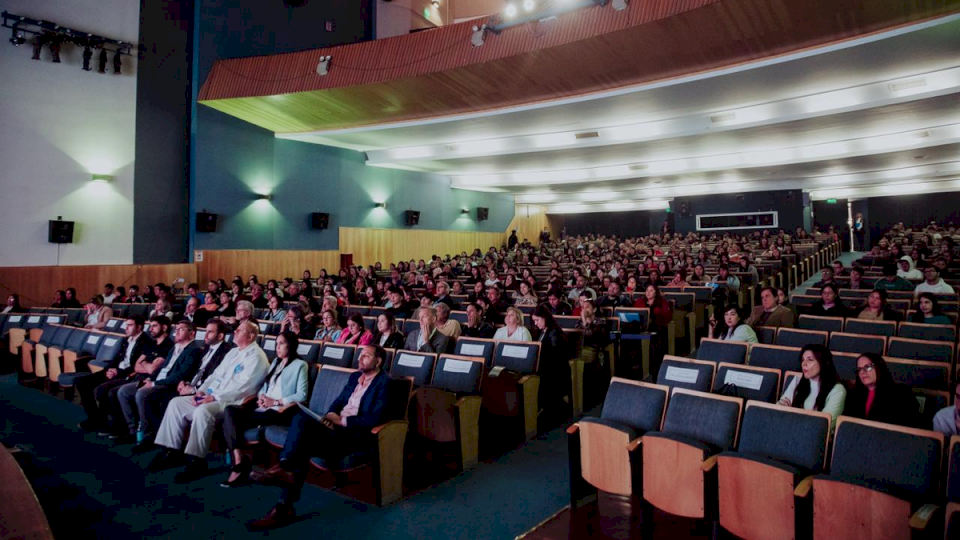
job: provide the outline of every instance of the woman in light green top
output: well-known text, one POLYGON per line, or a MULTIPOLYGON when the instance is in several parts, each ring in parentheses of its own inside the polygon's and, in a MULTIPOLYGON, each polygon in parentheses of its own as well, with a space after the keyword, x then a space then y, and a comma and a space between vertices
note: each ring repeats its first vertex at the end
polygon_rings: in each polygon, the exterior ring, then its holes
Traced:
POLYGON ((837 417, 842 414, 846 397, 846 389, 840 381, 833 360, 831 351, 822 345, 817 344, 805 345, 801 350, 801 364, 803 377, 791 380, 777 404, 830 413, 832 418, 831 427, 835 426, 837 417))

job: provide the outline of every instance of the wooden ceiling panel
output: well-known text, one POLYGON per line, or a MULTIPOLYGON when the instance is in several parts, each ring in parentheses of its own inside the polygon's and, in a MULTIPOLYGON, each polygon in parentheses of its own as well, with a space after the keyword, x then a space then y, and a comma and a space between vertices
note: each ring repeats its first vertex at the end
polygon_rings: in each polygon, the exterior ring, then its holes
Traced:
POLYGON ((485 45, 475 48, 469 44, 470 22, 409 35, 319 50, 217 62, 200 92, 199 102, 275 132, 292 133, 376 125, 486 111, 606 91, 723 68, 837 42, 960 11, 960 1, 918 0, 907 2, 866 2, 855 0, 632 0, 625 11, 594 7, 567 14, 548 24, 533 23, 506 29, 499 35, 487 34, 485 45), (320 56, 332 55, 329 74, 321 77, 314 72, 320 56))

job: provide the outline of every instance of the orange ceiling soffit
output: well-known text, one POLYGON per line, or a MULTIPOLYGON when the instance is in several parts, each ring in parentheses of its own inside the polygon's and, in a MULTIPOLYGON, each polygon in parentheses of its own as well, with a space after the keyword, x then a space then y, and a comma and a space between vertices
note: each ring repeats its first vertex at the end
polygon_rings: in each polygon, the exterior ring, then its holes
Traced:
POLYGON ((959 12, 959 1, 866 2, 855 0, 632 0, 623 12, 607 7, 592 7, 561 15, 552 21, 528 23, 503 30, 499 35, 487 34, 484 45, 475 48, 470 41, 474 21, 398 37, 297 53, 217 61, 200 91, 199 102, 277 133, 292 133, 371 126, 494 110, 611 90, 718 69, 827 45, 959 12), (330 55, 329 74, 317 75, 319 58, 330 55))

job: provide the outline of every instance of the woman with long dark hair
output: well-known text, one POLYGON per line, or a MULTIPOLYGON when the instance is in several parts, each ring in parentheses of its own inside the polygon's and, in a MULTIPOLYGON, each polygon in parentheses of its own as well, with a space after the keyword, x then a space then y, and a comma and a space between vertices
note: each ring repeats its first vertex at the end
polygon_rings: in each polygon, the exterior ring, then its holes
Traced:
POLYGON ((853 389, 848 392, 843 411, 846 416, 911 427, 919 427, 919 411, 918 402, 911 390, 906 386, 895 382, 883 357, 875 353, 864 353, 857 360, 857 377, 853 389))
POLYGON ((800 354, 802 373, 802 377, 793 379, 788 385, 778 403, 782 405, 829 413, 832 418, 831 426, 835 425, 837 417, 843 413, 846 396, 846 389, 840 381, 833 360, 831 351, 825 346, 818 344, 811 344, 803 347, 800 354))
POLYGON ((570 395, 570 386, 571 380, 569 366, 570 352, 566 345, 564 332, 548 308, 541 304, 536 307, 532 315, 536 336, 536 340, 540 342, 538 373, 541 378, 539 397, 540 408, 549 411, 554 414, 559 415, 565 408, 563 397, 570 395))

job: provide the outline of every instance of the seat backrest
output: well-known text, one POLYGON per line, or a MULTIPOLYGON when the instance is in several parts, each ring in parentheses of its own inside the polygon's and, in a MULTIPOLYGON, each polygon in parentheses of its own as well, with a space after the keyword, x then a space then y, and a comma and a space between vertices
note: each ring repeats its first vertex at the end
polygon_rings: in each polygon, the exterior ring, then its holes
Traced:
POLYGON ((47 315, 44 319, 44 324, 57 325, 66 324, 66 316, 62 314, 56 313, 58 314, 53 314, 47 315))
POLYGON ((364 327, 372 332, 376 333, 377 329, 377 323, 378 317, 368 316, 364 316, 363 319, 364 323, 364 327))
POLYGON ((369 307, 360 305, 347 305, 344 309, 344 315, 348 317, 356 312, 362 316, 367 316, 369 313, 369 307))
POLYGON ((950 386, 952 366, 943 362, 910 360, 886 357, 887 365, 894 381, 915 388, 924 388, 943 391, 949 390, 950 386))
POLYGON ((21 328, 25 322, 26 316, 21 314, 11 314, 6 316, 3 320, 2 333, 6 333, 8 331, 12 328, 21 328))
POLYGON ((887 351, 887 355, 898 358, 935 361, 952 363, 954 355, 954 344, 940 341, 931 341, 910 339, 897 337, 889 338, 887 351))
POLYGON ((826 345, 828 336, 827 332, 821 331, 793 329, 780 327, 778 331, 775 344, 784 346, 797 347, 801 348, 809 344, 815 344, 826 345))
POLYGON ((75 351, 80 356, 91 356, 96 357, 106 335, 105 333, 77 329, 67 339, 67 345, 71 341, 75 339, 79 341, 76 349, 69 349, 75 351))
POLYGON ((143 303, 137 303, 133 304, 129 304, 126 316, 134 316, 138 315, 144 317, 146 317, 152 308, 153 304, 143 303))
POLYGON ((389 371, 392 377, 396 378, 407 377, 413 377, 413 385, 419 387, 428 384, 432 378, 434 367, 436 365, 437 355, 433 353, 424 353, 401 350, 395 354, 389 367, 389 371))
POLYGON ((676 309, 689 312, 694 310, 695 296, 693 293, 668 292, 664 292, 663 297, 669 300, 674 300, 676 309))
POLYGON ((613 377, 610 383, 601 411, 601 419, 624 425, 642 432, 659 430, 661 427, 670 389, 666 386, 613 377))
POLYGON ((768 344, 775 344, 777 331, 778 327, 764 326, 756 326, 754 329, 756 335, 759 343, 768 344))
POLYGON ((404 377, 398 378, 392 377, 388 379, 387 394, 387 403, 384 409, 382 419, 383 421, 402 420, 407 420, 413 384, 409 378, 404 377))
POLYGON ((50 343, 49 346, 63 350, 71 335, 76 331, 81 331, 77 329, 68 326, 59 326, 50 343))
POLYGON ((953 502, 960 502, 960 436, 955 435, 950 438, 948 457, 948 466, 946 492, 947 500, 953 502))
POLYGON ((45 316, 36 312, 27 314, 23 323, 22 328, 29 329, 40 328, 42 327, 45 316))
POLYGON ((769 458, 789 464, 802 470, 804 475, 817 474, 825 469, 830 430, 831 416, 827 413, 779 406, 756 402, 749 402, 743 417, 738 452, 746 454, 769 458))
POLYGON ((468 321, 468 315, 466 311, 451 311, 448 318, 456 321, 462 325, 466 324, 468 321))
POLYGON ((457 393, 465 393, 474 394, 479 393, 485 366, 483 361, 476 357, 443 354, 439 356, 430 386, 457 393))
POLYGON ((333 403, 343 390, 347 384, 350 377, 356 370, 336 366, 322 365, 315 380, 308 408, 312 411, 322 415, 327 413, 333 403))
POLYGON ((46 346, 50 345, 53 341, 55 335, 61 327, 57 325, 49 324, 44 324, 42 327, 42 331, 38 343, 46 346))
POLYGON ((117 332, 121 331, 125 319, 115 317, 108 320, 105 325, 103 329, 109 332, 117 332))
POLYGON ((839 377, 842 381, 846 381, 851 383, 855 381, 857 377, 857 360, 860 355, 859 353, 833 352, 833 361, 839 377))
POLYGON ((197 328, 194 341, 199 343, 198 344, 202 346, 205 342, 206 330, 205 328, 197 328))
POLYGON ((867 335, 877 335, 886 337, 890 337, 896 335, 897 329, 897 325, 896 321, 877 321, 852 318, 847 318, 844 331, 848 333, 867 335))
POLYGON ((904 497, 923 496, 936 496, 938 489, 938 480, 943 443, 943 435, 939 433, 846 417, 840 417, 837 422, 835 439, 830 475, 904 497))
POLYGON ((298 357, 309 364, 316 363, 322 346, 322 342, 310 340, 303 340, 298 342, 297 353, 298 357))
POLYGON ((82 320, 84 314, 84 310, 79 308, 69 308, 63 310, 67 318, 67 324, 79 324, 82 320))
POLYGON ((839 332, 843 331, 844 321, 843 317, 829 317, 806 315, 800 315, 798 321, 798 328, 808 330, 817 330, 831 332, 839 332))
POLYGON ((683 389, 674 389, 671 395, 662 431, 668 433, 705 443, 721 451, 730 450, 735 446, 742 405, 742 399, 683 389))
POLYGON ((931 341, 945 341, 951 343, 956 342, 956 327, 952 325, 939 325, 903 322, 899 326, 897 336, 907 338, 931 341))
POLYGON ((340 344, 325 342, 321 350, 317 361, 322 364, 328 365, 332 365, 346 368, 352 365, 356 349, 355 345, 340 344))
POLYGON ((782 372, 791 371, 801 371, 800 348, 775 345, 755 344, 750 347, 750 351, 748 365, 778 369, 782 372))
POLYGON ((83 329, 77 329, 72 333, 71 333, 63 347, 62 350, 68 350, 76 352, 80 352, 84 346, 87 336, 91 331, 83 329))
POLYGON ((263 341, 261 347, 265 353, 268 359, 272 362, 276 357, 277 353, 276 348, 276 344, 277 338, 274 336, 263 336, 263 341))
POLYGON ((657 380, 657 384, 672 388, 682 388, 707 392, 711 389, 716 368, 716 362, 696 360, 666 355, 662 361, 657 380))
POLYGON ((401 325, 401 331, 405 336, 414 330, 419 329, 419 320, 412 318, 407 318, 401 325))
POLYGON ((496 345, 496 341, 492 339, 465 337, 459 337, 456 343, 454 351, 455 355, 480 357, 484 359, 486 365, 491 366, 496 345))
POLYGON ((643 332, 649 327, 650 313, 649 308, 634 308, 618 307, 614 309, 614 317, 620 321, 621 328, 624 333, 643 332))
POLYGON ((566 316, 555 316, 554 318, 562 329, 572 329, 576 328, 580 320, 580 317, 566 316))
POLYGON ((725 386, 729 392, 735 391, 736 397, 770 403, 777 402, 780 385, 781 372, 775 369, 726 363, 719 363, 712 389, 714 393, 720 392, 725 386))
POLYGON ((525 342, 501 341, 496 344, 493 360, 493 367, 501 366, 509 370, 524 374, 537 373, 540 347, 540 342, 525 342))
POLYGON ((727 341, 715 339, 703 338, 697 351, 697 359, 704 360, 708 360, 719 363, 724 362, 734 364, 745 364, 748 350, 748 346, 745 342, 727 341))
MULTIPOLYGON (((110 361, 117 355, 123 344, 124 336, 120 336, 115 334, 104 334, 96 353, 96 359, 100 361, 110 361)), ((83 345, 86 346, 89 341, 89 336, 83 345)), ((91 333, 91 335, 95 335, 95 333, 91 333)))
POLYGON ((829 350, 837 352, 845 352, 861 354, 868 352, 883 355, 886 347, 886 338, 882 336, 873 336, 840 332, 834 332, 830 334, 829 343, 829 350))

